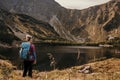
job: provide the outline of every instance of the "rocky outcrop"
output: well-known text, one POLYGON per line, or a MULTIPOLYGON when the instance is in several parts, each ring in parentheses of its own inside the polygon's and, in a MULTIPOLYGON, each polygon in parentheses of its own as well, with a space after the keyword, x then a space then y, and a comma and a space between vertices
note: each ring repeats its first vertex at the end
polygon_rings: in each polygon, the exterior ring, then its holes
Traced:
MULTIPOLYGON (((120 6, 119 8, 120 3, 119 0, 113 0, 109 2, 108 3, 92 7, 90 7, 90 8, 78 11, 79 10, 68 10, 68 13, 64 14, 59 13, 58 18, 61 22, 62 24, 63 22, 63 26, 65 26, 67 30, 69 30, 76 38, 79 37, 83 38, 88 41, 97 42, 106 41, 107 36, 110 35, 116 37, 116 36, 119 37, 120 33, 120 27, 119 20, 118 20, 120 16, 120 6), (63 17, 64 16, 66 17, 63 17)), ((79 42, 79 39, 78 40, 79 42)))
POLYGON ((33 18, 29 16, 21 14, 11 14, 11 13, 6 11, 2 9, 0 9, 0 24, 1 22, 0 27, 0 41, 3 42, 11 44, 16 40, 19 41, 17 40, 22 40, 24 39, 26 34, 27 34, 34 35, 32 36, 36 39, 34 40, 53 40, 58 39, 60 38, 58 34, 54 31, 53 27, 52 27, 46 22, 40 21, 33 18))
POLYGON ((62 7, 53 0, 11 0, 7 1, 9 0, 3 0, 5 1, 0 1, 1 8, 2 8, 13 13, 25 14, 33 17, 37 19, 45 21, 49 21, 52 16, 53 15, 57 14, 58 10, 59 12, 61 8, 62 7))
POLYGON ((76 41, 76 37, 75 39, 74 35, 72 35, 69 31, 68 32, 65 28, 56 16, 53 16, 51 20, 50 19, 50 24, 54 27, 55 31, 63 38, 68 39, 66 40, 76 41), (57 26, 57 27, 56 28, 56 26, 57 26))

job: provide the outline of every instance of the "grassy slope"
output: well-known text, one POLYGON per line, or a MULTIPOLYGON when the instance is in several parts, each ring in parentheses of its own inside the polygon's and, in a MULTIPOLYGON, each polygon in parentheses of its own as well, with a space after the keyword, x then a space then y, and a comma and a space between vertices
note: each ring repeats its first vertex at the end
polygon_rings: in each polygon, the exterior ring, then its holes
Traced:
POLYGON ((33 74, 33 78, 31 79, 28 77, 24 78, 20 77, 22 76, 22 71, 20 70, 15 70, 15 67, 11 65, 13 64, 9 63, 11 62, 0 60, 0 80, 2 79, 3 80, 9 80, 7 79, 12 80, 120 80, 120 59, 116 58, 110 58, 112 59, 108 59, 103 61, 95 62, 79 66, 74 66, 74 67, 62 70, 55 70, 47 72, 43 72, 35 71, 34 69, 33 74), (78 71, 82 66, 86 66, 84 65, 90 65, 92 67, 93 71, 93 73, 89 74, 78 73, 78 71))

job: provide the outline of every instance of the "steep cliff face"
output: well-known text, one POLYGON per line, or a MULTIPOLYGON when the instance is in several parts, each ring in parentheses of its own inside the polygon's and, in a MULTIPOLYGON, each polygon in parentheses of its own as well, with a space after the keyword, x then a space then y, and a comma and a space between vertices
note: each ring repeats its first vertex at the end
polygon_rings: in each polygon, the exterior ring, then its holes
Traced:
POLYGON ((70 31, 71 34, 75 36, 78 40, 79 42, 79 38, 77 37, 83 38, 88 41, 95 41, 93 42, 105 41, 109 34, 110 35, 114 37, 120 37, 120 25, 119 21, 120 15, 120 1, 118 0, 113 0, 109 2, 108 3, 92 7, 90 7, 90 8, 78 11, 79 10, 67 10, 67 13, 62 13, 62 12, 57 15, 59 16, 57 16, 61 23, 63 23, 62 25, 66 27, 66 29, 70 31), (64 16, 66 17, 63 17, 64 16))
POLYGON ((37 19, 45 21, 51 24, 56 32, 57 33, 63 38, 74 41, 78 42, 82 42, 89 41, 96 42, 105 41, 109 34, 110 35, 114 37, 120 37, 120 25, 119 21, 120 17, 120 0, 113 0, 107 3, 100 5, 88 8, 89 9, 79 10, 74 10, 66 9, 62 7, 57 3, 53 0, 8 0, 0 0, 0 7, 4 9, 13 13, 17 13, 24 14, 31 16, 37 19))
POLYGON ((19 40, 14 34, 13 36, 14 33, 12 31, 5 22, 6 18, 6 15, 10 15, 10 13, 3 11, 5 10, 0 9, 0 43, 4 44, 5 43, 11 44, 13 41, 14 40, 19 40))
POLYGON ((1 0, 0 1, 1 8, 2 8, 11 12, 16 13, 25 14, 33 17, 40 20, 49 21, 52 16, 52 15, 56 15, 58 11, 62 11, 60 10, 65 8, 63 8, 53 0, 11 0, 7 1, 9 0, 3 0, 5 1, 1 0))
POLYGON ((0 9, 0 41, 7 43, 11 43, 10 44, 15 40, 23 40, 24 37, 25 39, 25 35, 28 34, 33 35, 33 37, 37 40, 53 40, 58 39, 60 38, 58 34, 54 31, 53 27, 51 27, 48 23, 41 21, 35 19, 29 16, 21 14, 11 14, 11 13, 6 11, 2 9, 0 9))

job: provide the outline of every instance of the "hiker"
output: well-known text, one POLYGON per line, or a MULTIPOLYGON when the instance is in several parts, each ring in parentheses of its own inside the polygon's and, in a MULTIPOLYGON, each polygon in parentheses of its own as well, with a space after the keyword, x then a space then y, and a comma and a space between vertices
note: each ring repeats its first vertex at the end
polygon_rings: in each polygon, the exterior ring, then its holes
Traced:
POLYGON ((26 41, 21 43, 21 49, 22 47, 21 51, 20 56, 23 60, 23 77, 26 77, 27 75, 28 72, 28 76, 32 78, 32 65, 35 64, 36 64, 36 53, 34 44, 32 43, 33 39, 32 36, 28 35, 26 35, 26 41), (29 49, 27 49, 27 48, 28 48, 29 49), (26 50, 26 51, 25 52, 25 50, 26 50), (28 50, 28 53, 27 51, 28 50), (25 56, 25 54, 26 54, 26 55, 25 56))

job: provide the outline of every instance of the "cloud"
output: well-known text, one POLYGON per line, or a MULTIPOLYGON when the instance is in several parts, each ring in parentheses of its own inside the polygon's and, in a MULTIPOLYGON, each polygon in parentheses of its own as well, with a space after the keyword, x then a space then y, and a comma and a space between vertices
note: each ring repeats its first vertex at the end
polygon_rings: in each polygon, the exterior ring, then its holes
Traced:
POLYGON ((107 2, 111 0, 54 0, 57 2, 62 6, 66 8, 75 9, 82 9, 87 8, 91 6, 102 4, 107 2))

